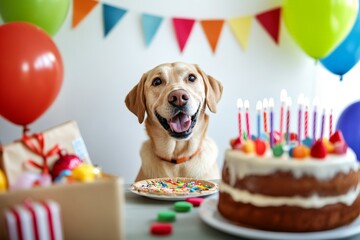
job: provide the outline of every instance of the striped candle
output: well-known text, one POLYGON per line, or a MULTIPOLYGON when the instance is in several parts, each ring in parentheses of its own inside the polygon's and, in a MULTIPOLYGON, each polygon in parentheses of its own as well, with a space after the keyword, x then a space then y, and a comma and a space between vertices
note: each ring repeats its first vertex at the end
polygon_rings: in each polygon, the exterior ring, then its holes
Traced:
POLYGON ((260 138, 261 136, 261 117, 262 105, 261 101, 258 101, 256 105, 257 115, 257 137, 260 138))
POLYGON ((280 111, 280 127, 279 131, 280 135, 280 141, 282 144, 283 140, 283 122, 284 108, 286 103, 287 97, 287 91, 284 89, 282 89, 280 95, 281 106, 280 111))
POLYGON ((325 122, 325 120, 326 110, 324 106, 321 120, 321 130, 320 139, 322 140, 324 136, 325 122))
POLYGON ((243 137, 242 130, 242 114, 243 102, 241 98, 237 99, 238 116, 238 122, 239 138, 239 143, 242 144, 243 137))
POLYGON ((306 98, 304 100, 305 113, 304 111, 304 130, 305 138, 308 138, 308 120, 309 122, 308 118, 309 119, 308 115, 309 105, 309 100, 310 99, 306 98))
POLYGON ((250 127, 249 114, 249 109, 250 107, 249 100, 245 100, 244 102, 245 112, 246 128, 247 132, 247 138, 248 140, 251 139, 250 127))
POLYGON ((331 107, 330 111, 329 120, 329 140, 333 132, 333 110, 331 107))
POLYGON ((286 101, 287 106, 287 110, 286 123, 286 134, 287 138, 286 139, 286 143, 289 144, 290 138, 290 115, 291 111, 290 111, 292 103, 292 101, 291 97, 287 97, 287 103, 286 101))
POLYGON ((298 98, 298 134, 297 138, 299 145, 301 142, 301 137, 302 121, 302 107, 304 100, 304 95, 302 94, 300 94, 298 98))
POLYGON ((264 132, 267 133, 268 133, 267 115, 268 101, 265 97, 263 100, 262 108, 263 106, 263 116, 264 132))
POLYGON ((272 148, 274 144, 274 118, 273 114, 274 115, 273 111, 274 107, 274 99, 272 98, 270 98, 269 101, 270 118, 270 148, 272 148))
POLYGON ((317 108, 319 103, 318 103, 319 101, 317 97, 315 97, 313 101, 313 144, 316 140, 316 134, 317 118, 317 108))

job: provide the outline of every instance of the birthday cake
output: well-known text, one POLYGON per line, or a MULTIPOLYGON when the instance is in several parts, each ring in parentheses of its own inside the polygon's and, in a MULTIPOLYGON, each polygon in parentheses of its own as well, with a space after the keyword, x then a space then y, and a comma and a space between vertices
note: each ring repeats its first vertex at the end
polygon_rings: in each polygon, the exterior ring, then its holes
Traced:
POLYGON ((269 144, 265 141, 259 138, 255 140, 249 140, 237 138, 231 141, 231 148, 226 150, 219 193, 218 209, 222 216, 236 224, 248 227, 272 231, 299 232, 320 231, 334 228, 348 224, 358 217, 360 212, 360 167, 352 150, 348 149, 341 132, 336 131, 328 140, 321 138, 316 141, 307 141, 308 146, 294 142, 284 143, 275 141, 269 144))

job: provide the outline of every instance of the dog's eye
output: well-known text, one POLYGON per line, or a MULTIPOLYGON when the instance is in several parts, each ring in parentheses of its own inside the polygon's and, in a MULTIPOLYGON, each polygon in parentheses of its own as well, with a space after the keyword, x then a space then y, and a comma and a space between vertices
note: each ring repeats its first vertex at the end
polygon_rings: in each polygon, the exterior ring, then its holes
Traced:
POLYGON ((188 79, 190 82, 194 82, 196 80, 196 76, 192 74, 191 73, 188 77, 188 79))
POLYGON ((162 82, 162 81, 158 76, 157 78, 153 79, 152 84, 154 86, 159 86, 162 82))

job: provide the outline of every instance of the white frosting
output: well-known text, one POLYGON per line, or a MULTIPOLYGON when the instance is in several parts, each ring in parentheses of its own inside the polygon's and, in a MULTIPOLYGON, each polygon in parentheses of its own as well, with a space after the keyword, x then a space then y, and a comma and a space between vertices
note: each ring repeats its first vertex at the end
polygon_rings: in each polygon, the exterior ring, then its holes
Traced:
POLYGON ((241 179, 249 175, 269 175, 279 171, 284 172, 291 172, 295 178, 299 178, 305 175, 312 176, 319 180, 327 180, 333 178, 336 174, 341 173, 347 174, 351 171, 357 171, 359 168, 359 164, 354 153, 351 149, 348 149, 346 155, 340 155, 330 154, 324 159, 316 159, 309 157, 300 160, 288 157, 285 153, 282 157, 273 157, 271 152, 269 151, 263 156, 258 156, 254 154, 250 154, 237 150, 228 149, 225 154, 225 166, 228 167, 230 176, 230 185, 234 185, 237 178, 241 179))
POLYGON ((272 206, 274 207, 286 205, 289 206, 296 206, 304 208, 320 208, 326 205, 331 204, 341 203, 345 204, 349 206, 353 204, 359 194, 360 190, 360 183, 357 187, 350 190, 344 195, 335 196, 321 197, 317 195, 313 195, 309 197, 302 197, 298 196, 290 197, 277 197, 267 196, 259 194, 253 194, 247 191, 236 189, 225 183, 221 181, 220 188, 220 192, 225 192, 231 195, 234 201, 251 204, 258 207, 268 207, 272 206))

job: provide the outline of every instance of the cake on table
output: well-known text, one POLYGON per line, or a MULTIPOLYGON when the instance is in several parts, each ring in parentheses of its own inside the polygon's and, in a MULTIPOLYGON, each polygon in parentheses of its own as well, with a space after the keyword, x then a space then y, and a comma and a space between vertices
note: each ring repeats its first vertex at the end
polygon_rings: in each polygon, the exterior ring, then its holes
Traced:
POLYGON ((353 151, 348 149, 341 132, 337 131, 327 140, 321 136, 316 142, 308 138, 301 141, 294 133, 294 139, 280 140, 273 136, 269 144, 259 137, 244 139, 239 137, 231 141, 231 149, 226 149, 219 194, 218 209, 223 217, 238 225, 259 229, 271 231, 298 232, 320 231, 334 228, 348 224, 355 220, 360 214, 360 173, 359 164, 353 151))

